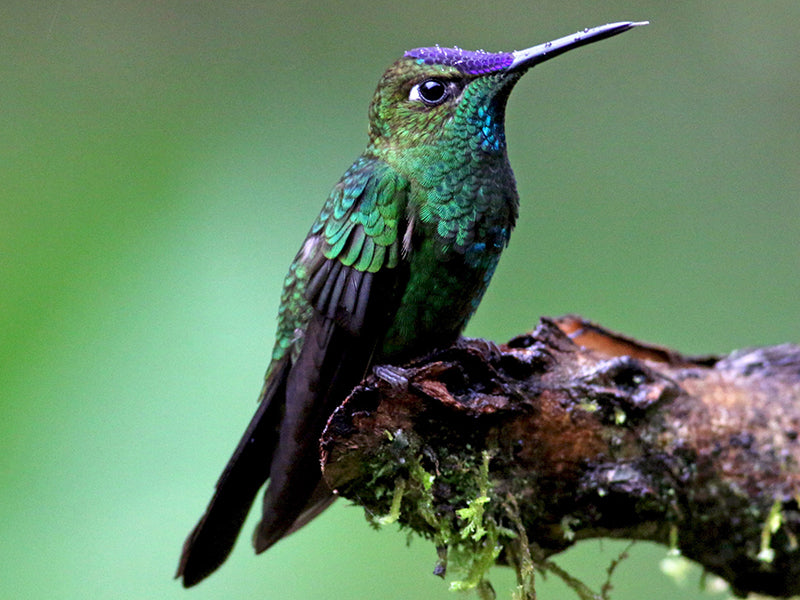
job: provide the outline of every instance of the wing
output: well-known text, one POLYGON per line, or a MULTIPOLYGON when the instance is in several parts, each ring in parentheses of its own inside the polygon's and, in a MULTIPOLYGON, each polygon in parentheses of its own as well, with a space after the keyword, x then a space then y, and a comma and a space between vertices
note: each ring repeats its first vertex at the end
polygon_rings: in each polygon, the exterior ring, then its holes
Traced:
POLYGON ((194 585, 222 564, 230 552, 258 490, 269 477, 262 518, 253 541, 259 553, 300 526, 329 504, 331 496, 320 476, 318 442, 330 413, 363 377, 378 343, 386 333, 407 282, 407 265, 400 257, 401 236, 405 225, 408 182, 380 160, 361 157, 334 188, 289 271, 284 284, 276 343, 259 407, 218 482, 208 509, 185 543, 177 576, 183 576, 184 587, 194 585))
MULTIPOLYGON (((408 183, 386 164, 375 159, 361 158, 346 174, 331 194, 295 262, 296 294, 301 296, 310 308, 306 322, 292 324, 291 342, 288 347, 291 365, 286 381, 286 402, 278 440, 270 468, 270 482, 264 497, 262 520, 256 531, 254 542, 257 552, 262 552, 288 532, 306 521, 304 513, 316 514, 317 507, 329 497, 329 493, 320 496, 319 439, 329 416, 364 376, 377 346, 388 328, 405 286, 408 271, 399 259, 406 211, 408 183)), ((289 327, 284 326, 283 333, 288 339, 289 327)))

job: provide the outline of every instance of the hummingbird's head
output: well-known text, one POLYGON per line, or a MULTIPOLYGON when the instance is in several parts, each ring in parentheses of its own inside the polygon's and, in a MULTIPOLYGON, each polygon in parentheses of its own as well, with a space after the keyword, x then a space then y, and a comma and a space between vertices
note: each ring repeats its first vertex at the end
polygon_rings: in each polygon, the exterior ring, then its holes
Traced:
POLYGON ((618 34, 642 23, 622 22, 585 30, 557 40, 519 51, 495 53, 438 47, 419 48, 408 51, 385 72, 376 90, 369 112, 371 145, 374 150, 390 158, 422 148, 435 148, 439 151, 456 146, 473 153, 497 154, 505 151, 504 127, 505 105, 512 87, 528 69, 571 49, 618 34))
POLYGON ((504 149, 503 120, 506 101, 511 88, 525 70, 509 68, 514 61, 512 53, 494 53, 437 47, 419 48, 407 52, 386 71, 379 83, 370 108, 370 139, 373 146, 390 152, 447 143, 454 134, 460 139, 475 138, 474 143, 491 153, 504 149))

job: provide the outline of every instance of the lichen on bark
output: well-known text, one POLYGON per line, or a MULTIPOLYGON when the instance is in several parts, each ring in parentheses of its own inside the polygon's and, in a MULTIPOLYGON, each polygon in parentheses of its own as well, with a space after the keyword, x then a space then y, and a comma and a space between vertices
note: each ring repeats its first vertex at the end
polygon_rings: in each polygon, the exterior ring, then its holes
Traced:
POLYGON ((800 348, 789 345, 735 352, 725 357, 686 357, 673 351, 636 342, 573 316, 556 321, 543 319, 537 329, 500 347, 482 340, 465 340, 405 367, 378 367, 331 417, 322 442, 322 463, 326 480, 338 493, 364 506, 373 519, 395 520, 435 543, 439 555, 438 574, 459 564, 463 573, 454 587, 476 587, 489 596, 485 573, 494 562, 515 566, 524 598, 533 597, 533 568, 547 568, 547 558, 582 539, 604 537, 650 540, 675 548, 729 582, 736 593, 755 591, 782 597, 800 593, 800 510, 800 348))

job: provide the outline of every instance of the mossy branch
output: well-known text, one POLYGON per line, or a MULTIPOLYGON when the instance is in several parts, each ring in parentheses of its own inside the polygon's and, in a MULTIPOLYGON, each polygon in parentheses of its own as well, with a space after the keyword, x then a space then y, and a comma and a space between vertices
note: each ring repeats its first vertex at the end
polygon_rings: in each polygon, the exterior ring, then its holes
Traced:
POLYGON ((649 540, 674 548, 729 582, 736 593, 756 592, 781 597, 800 595, 800 346, 787 345, 739 351, 720 357, 688 357, 617 335, 573 316, 555 321, 543 318, 536 330, 499 347, 482 340, 466 340, 405 367, 378 367, 332 415, 322 440, 322 467, 329 486, 378 517, 386 515, 435 542, 441 559, 436 572, 443 573, 450 555, 468 556, 462 585, 491 590, 482 574, 495 561, 517 567, 521 589, 532 588, 531 556, 541 569, 547 558, 580 540, 601 537, 649 540))

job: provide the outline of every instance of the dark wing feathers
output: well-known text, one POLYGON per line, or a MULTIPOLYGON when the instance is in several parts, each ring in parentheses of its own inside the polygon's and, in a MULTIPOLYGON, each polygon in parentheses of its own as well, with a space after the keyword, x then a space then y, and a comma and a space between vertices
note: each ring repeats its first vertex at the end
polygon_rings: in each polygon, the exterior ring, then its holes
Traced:
POLYGON ((399 262, 399 224, 406 211, 405 199, 407 182, 388 166, 373 160, 362 159, 353 166, 334 189, 324 209, 312 228, 310 235, 318 237, 317 251, 324 255, 325 261, 316 261, 309 274, 304 296, 317 312, 324 315, 357 336, 372 325, 368 322, 367 306, 371 287, 371 275, 383 270, 394 270, 399 262))
MULTIPOLYGON (((319 463, 319 437, 330 414, 363 376, 374 348, 362 343, 354 344, 352 336, 323 315, 315 314, 309 323, 303 348, 288 377, 286 411, 282 422, 279 441, 271 466, 270 482, 264 495, 262 519, 256 530, 254 544, 257 552, 264 551, 288 532, 309 508, 309 500, 321 482, 319 463)), ((323 496, 319 502, 326 503, 329 497, 323 496)))
POLYGON ((202 579, 222 564, 232 548, 257 492, 269 476, 262 517, 254 539, 257 551, 262 551, 283 536, 297 529, 331 503, 331 496, 321 479, 318 460, 318 441, 328 416, 365 374, 376 348, 388 328, 407 281, 407 265, 400 263, 400 227, 405 218, 408 182, 387 165, 377 159, 361 157, 334 188, 289 271, 284 284, 275 349, 258 410, 218 482, 216 491, 206 512, 185 543, 178 574, 188 588, 202 579))
POLYGON ((311 247, 325 256, 324 262, 308 256, 306 261, 315 267, 308 271, 304 297, 314 309, 298 342, 300 349, 287 377, 285 414, 281 423, 279 440, 270 469, 270 482, 264 497, 263 515, 254 538, 255 549, 260 553, 330 503, 330 495, 320 493, 319 438, 330 414, 364 376, 377 346, 390 325, 391 317, 402 294, 406 279, 398 260, 399 250, 387 253, 387 247, 399 246, 398 216, 406 212, 405 186, 398 185, 400 177, 385 164, 373 160, 354 164, 331 195, 327 208, 309 234, 319 238, 311 247), (388 191, 392 191, 392 197, 376 196, 388 191))

